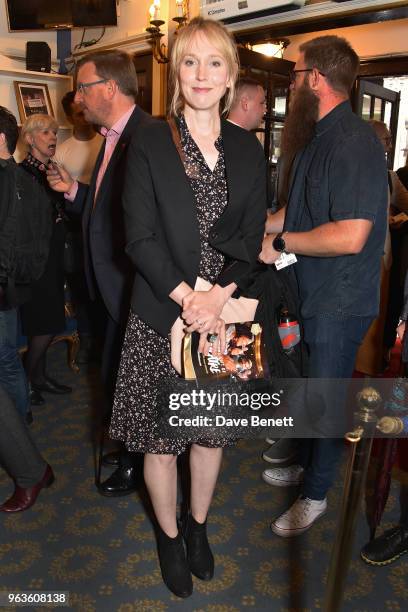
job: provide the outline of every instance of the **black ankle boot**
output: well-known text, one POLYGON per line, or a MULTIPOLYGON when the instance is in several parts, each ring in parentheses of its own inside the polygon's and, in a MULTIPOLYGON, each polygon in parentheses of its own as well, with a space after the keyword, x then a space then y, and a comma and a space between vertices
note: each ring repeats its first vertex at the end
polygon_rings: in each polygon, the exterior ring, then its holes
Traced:
POLYGON ((214 574, 214 558, 208 542, 206 530, 206 521, 202 524, 197 522, 190 513, 183 524, 183 534, 186 542, 187 550, 187 559, 192 573, 201 580, 207 581, 212 579, 214 574))
POLYGON ((193 586, 191 574, 186 557, 182 537, 180 531, 175 538, 169 537, 158 525, 157 529, 158 543, 158 551, 160 564, 163 580, 169 590, 179 597, 184 598, 190 597, 193 591, 193 586))

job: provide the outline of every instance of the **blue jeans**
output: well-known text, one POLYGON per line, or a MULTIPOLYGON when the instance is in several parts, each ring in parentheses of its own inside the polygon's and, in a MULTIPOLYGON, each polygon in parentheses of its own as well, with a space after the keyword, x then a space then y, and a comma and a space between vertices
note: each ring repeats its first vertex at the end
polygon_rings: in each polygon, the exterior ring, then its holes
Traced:
MULTIPOLYGON (((319 315, 303 321, 305 341, 309 350, 309 365, 308 374, 309 378, 347 379, 352 377, 357 351, 374 317, 368 317, 333 315, 319 315)), ((320 500, 324 499, 328 490, 333 482, 337 463, 344 445, 343 439, 321 438, 301 441, 299 464, 305 469, 302 495, 311 499, 320 500)), ((325 408, 330 411, 330 405, 325 408)))
POLYGON ((29 405, 28 384, 24 369, 19 355, 17 349, 17 308, 5 310, 0 310, 0 384, 14 402, 21 415, 25 418, 29 405))

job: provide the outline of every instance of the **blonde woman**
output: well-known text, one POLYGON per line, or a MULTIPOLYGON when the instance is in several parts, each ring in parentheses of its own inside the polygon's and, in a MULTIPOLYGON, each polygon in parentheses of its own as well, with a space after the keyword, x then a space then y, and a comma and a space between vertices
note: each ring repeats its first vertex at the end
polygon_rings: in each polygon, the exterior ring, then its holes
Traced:
POLYGON ((21 139, 29 151, 20 166, 37 182, 42 186, 44 206, 48 208, 53 229, 49 245, 49 254, 43 276, 31 286, 31 299, 21 307, 22 332, 27 336, 28 351, 25 356, 25 367, 30 386, 30 399, 32 405, 42 405, 45 401, 41 393, 63 394, 71 392, 71 388, 52 379, 47 375, 45 358, 47 350, 54 336, 64 330, 65 325, 64 304, 64 280, 63 263, 65 236, 64 207, 64 198, 49 187, 46 175, 46 169, 50 159, 55 154, 58 126, 53 117, 45 114, 33 114, 24 123, 21 130, 21 139))
POLYGON ((196 18, 180 31, 172 51, 170 70, 173 93, 170 113, 176 124, 181 157, 167 122, 157 122, 147 127, 130 146, 124 195, 125 223, 128 241, 126 250, 136 269, 131 308, 118 377, 110 432, 112 438, 122 440, 129 450, 145 453, 144 476, 157 521, 159 558, 164 582, 172 592, 181 597, 192 595, 192 574, 203 580, 211 580, 214 570, 214 560, 206 536, 206 519, 220 467, 223 447, 233 443, 227 438, 188 440, 188 431, 165 440, 158 426, 159 411, 158 398, 161 380, 178 377, 170 362, 169 332, 175 319, 181 314, 189 331, 200 331, 202 351, 208 349, 208 334, 218 334, 214 350, 225 348, 224 324, 220 316, 224 304, 237 289, 245 286, 258 254, 262 239, 266 213, 265 162, 261 146, 252 134, 222 119, 220 114, 228 109, 232 101, 238 66, 236 47, 226 29, 218 22, 196 18), (187 549, 186 557, 176 518, 177 484, 177 456, 190 447, 191 494, 189 515, 183 519, 183 532, 187 549), (198 275, 210 282, 214 287, 208 292, 193 291, 198 275))

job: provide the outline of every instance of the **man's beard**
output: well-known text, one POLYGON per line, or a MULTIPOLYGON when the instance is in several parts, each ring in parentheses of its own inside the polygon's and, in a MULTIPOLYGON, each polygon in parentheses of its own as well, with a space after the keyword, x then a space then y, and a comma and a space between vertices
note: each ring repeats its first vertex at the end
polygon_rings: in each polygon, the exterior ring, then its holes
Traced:
POLYGON ((280 199, 283 199, 282 204, 286 204, 286 199, 289 183, 289 178, 293 162, 296 154, 306 146, 312 139, 314 135, 315 126, 318 119, 319 105, 319 99, 311 89, 307 80, 305 80, 304 84, 297 90, 292 101, 290 103, 288 116, 287 116, 282 134, 281 147, 281 154, 283 157, 283 175, 280 181, 280 199))
POLYGON ((311 89, 307 79, 302 86, 297 90, 289 106, 289 112, 286 119, 282 135, 281 150, 283 155, 291 157, 306 146, 311 140, 314 134, 314 130, 318 117, 319 103, 319 99, 311 89))

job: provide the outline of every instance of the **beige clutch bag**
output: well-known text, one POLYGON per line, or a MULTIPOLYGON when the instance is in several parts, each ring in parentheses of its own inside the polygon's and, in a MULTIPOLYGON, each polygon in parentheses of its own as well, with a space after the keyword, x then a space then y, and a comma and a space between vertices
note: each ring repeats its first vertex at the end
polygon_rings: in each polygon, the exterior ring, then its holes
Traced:
MULTIPOLYGON (((222 311, 221 317, 227 324, 232 323, 246 323, 254 320, 256 311, 258 304, 258 300, 250 298, 241 297, 239 298, 229 298, 222 311)), ((171 361, 172 365, 177 372, 182 376, 182 345, 185 334, 184 330, 185 326, 185 322, 179 316, 172 327, 170 336, 171 348, 171 361)), ((207 291, 212 288, 212 284, 198 276, 194 289, 197 291, 207 291)))

